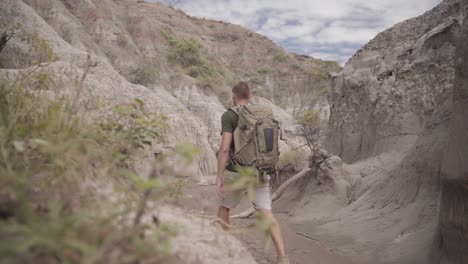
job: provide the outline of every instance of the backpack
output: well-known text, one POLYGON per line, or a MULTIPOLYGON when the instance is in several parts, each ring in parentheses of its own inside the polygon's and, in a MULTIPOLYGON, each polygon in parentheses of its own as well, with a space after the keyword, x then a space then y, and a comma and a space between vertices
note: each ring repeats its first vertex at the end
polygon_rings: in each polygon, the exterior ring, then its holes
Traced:
POLYGON ((233 134, 235 150, 234 157, 237 163, 241 166, 254 166, 260 173, 271 173, 276 171, 276 167, 279 155, 279 142, 278 142, 280 131, 279 123, 274 119, 272 109, 268 107, 248 104, 250 105, 238 106, 231 108, 238 116, 238 125, 233 134))

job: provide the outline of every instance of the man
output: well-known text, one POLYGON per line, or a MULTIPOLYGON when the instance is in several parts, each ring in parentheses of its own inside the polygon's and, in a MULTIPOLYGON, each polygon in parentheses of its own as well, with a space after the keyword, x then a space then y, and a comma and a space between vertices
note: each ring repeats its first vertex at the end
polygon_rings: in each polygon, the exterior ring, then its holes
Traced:
MULTIPOLYGON (((222 116, 222 137, 218 154, 217 173, 217 193, 222 198, 222 202, 219 208, 218 215, 224 230, 227 230, 229 226, 229 216, 230 210, 237 206, 240 201, 241 197, 236 193, 228 191, 229 186, 225 186, 224 182, 224 174, 230 155, 231 148, 234 148, 233 135, 238 123, 238 114, 229 108, 222 116)), ((255 197, 253 201, 254 208, 268 221, 271 223, 269 228, 279 261, 278 263, 285 264, 289 263, 285 250, 283 238, 280 226, 277 220, 271 210, 271 196, 268 181, 264 181, 255 191, 255 197)), ((241 82, 232 88, 232 99, 235 106, 243 106, 248 104, 251 97, 248 84, 241 82)))

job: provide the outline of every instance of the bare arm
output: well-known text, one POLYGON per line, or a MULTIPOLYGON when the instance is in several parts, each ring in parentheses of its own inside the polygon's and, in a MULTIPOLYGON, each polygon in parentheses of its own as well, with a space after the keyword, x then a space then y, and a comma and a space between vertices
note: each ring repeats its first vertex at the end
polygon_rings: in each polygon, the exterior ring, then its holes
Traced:
POLYGON ((227 132, 223 132, 222 135, 220 146, 218 154, 217 167, 217 181, 216 179, 218 196, 225 197, 224 192, 224 171, 226 167, 229 156, 230 147, 232 142, 232 137, 233 137, 232 133, 227 132))

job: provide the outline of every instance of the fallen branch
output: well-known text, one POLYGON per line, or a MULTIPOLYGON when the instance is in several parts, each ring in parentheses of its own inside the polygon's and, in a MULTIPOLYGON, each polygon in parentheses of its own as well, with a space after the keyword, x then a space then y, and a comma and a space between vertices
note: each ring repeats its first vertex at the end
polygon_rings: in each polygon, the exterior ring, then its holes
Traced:
MULTIPOLYGON (((154 188, 147 188, 149 189, 145 190, 141 198, 140 198, 136 214, 133 222, 134 228, 138 227, 140 223, 148 203, 149 198, 152 193, 154 188)), ((149 180, 154 180, 158 178, 159 176, 159 169, 154 166, 153 167, 151 173, 149 177, 149 180)), ((154 215, 153 217, 153 222, 154 220, 154 215)))
POLYGON ((296 232, 296 234, 301 236, 305 238, 318 244, 324 248, 327 248, 325 244, 324 244, 320 241, 304 233, 298 232, 296 232))
MULTIPOLYGON (((272 198, 272 202, 274 202, 280 198, 288 186, 289 186, 294 182, 303 177, 312 169, 309 168, 304 168, 303 170, 289 179, 284 183, 273 193, 272 198)), ((231 218, 247 218, 251 216, 252 216, 255 211, 254 207, 252 207, 238 214, 231 216, 231 218)))
POLYGON ((90 69, 95 67, 100 63, 98 62, 92 62, 90 53, 89 55, 88 53, 87 60, 87 61, 82 75, 78 83, 75 96, 72 103, 72 108, 71 106, 72 113, 76 113, 78 110, 79 105, 79 101, 81 94, 84 89, 84 83, 88 73, 90 69))

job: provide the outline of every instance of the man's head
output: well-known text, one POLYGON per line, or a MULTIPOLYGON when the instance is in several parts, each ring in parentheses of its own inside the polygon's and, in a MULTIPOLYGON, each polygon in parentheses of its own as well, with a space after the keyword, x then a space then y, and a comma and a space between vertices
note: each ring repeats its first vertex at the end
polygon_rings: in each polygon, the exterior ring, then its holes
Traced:
POLYGON ((232 88, 232 98, 234 105, 237 105, 246 103, 250 100, 251 96, 248 84, 244 82, 240 82, 232 88))

